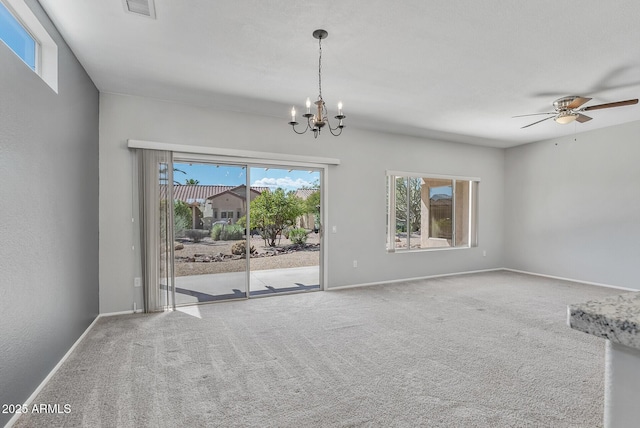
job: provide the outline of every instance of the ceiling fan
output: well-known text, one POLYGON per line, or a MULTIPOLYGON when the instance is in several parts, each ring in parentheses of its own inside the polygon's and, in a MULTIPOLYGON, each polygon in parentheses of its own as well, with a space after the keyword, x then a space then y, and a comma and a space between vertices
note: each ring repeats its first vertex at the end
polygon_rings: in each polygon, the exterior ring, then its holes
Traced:
POLYGON ((583 112, 608 108, 633 105, 638 103, 638 99, 633 99, 624 101, 614 102, 590 106, 581 107, 586 103, 592 99, 589 98, 573 95, 560 98, 554 101, 553 104, 555 111, 551 112, 530 114, 525 115, 513 116, 514 117, 522 117, 540 115, 550 115, 543 119, 524 126, 521 129, 540 123, 549 119, 553 119, 558 123, 563 124, 567 124, 575 120, 576 121, 582 123, 586 122, 592 119, 592 118, 583 114, 583 112))

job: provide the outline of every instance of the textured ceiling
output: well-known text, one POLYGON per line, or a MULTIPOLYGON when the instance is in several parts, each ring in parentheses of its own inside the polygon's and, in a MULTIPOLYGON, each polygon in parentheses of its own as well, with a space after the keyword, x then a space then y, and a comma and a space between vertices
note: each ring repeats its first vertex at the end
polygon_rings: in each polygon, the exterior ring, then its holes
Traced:
POLYGON ((293 103, 301 110, 305 99, 317 97, 318 44, 311 34, 317 28, 327 29, 329 36, 323 43, 323 95, 331 114, 339 100, 343 100, 347 126, 394 132, 497 147, 505 147, 640 120, 640 105, 593 111, 591 122, 560 125, 551 120, 525 129, 519 128, 540 118, 511 118, 515 115, 550 111, 553 100, 566 95, 581 95, 594 98, 588 105, 640 97, 640 4, 637 0, 561 2, 556 0, 508 1, 343 0, 318 2, 267 0, 155 0, 157 20, 125 13, 122 0, 39 0, 97 86, 103 92, 124 93, 267 115, 286 125, 293 103))

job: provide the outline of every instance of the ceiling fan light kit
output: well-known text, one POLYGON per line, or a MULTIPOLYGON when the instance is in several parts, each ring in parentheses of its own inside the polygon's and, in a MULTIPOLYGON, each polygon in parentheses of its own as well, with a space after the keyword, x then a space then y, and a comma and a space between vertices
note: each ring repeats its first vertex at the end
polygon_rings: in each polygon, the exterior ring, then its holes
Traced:
POLYGON ((584 114, 586 111, 633 105, 638 103, 638 99, 632 99, 624 101, 614 102, 590 106, 581 107, 592 99, 590 98, 573 95, 560 98, 553 102, 554 112, 538 113, 515 116, 513 117, 522 117, 538 115, 549 115, 548 117, 524 126, 521 128, 526 128, 553 118, 555 122, 561 124, 568 124, 574 121, 582 123, 592 120, 592 118, 584 114))
POLYGON ((312 33, 313 37, 319 41, 318 82, 319 94, 317 100, 312 104, 315 104, 315 113, 311 113, 311 100, 307 97, 306 104, 306 113, 301 116, 307 120, 306 126, 303 131, 298 131, 295 126, 299 124, 296 120, 296 110, 294 105, 291 111, 291 120, 287 123, 292 126, 293 131, 298 134, 303 134, 310 130, 313 132, 315 138, 317 138, 323 128, 326 126, 332 135, 337 136, 341 134, 344 127, 343 121, 346 117, 343 113, 342 109, 343 107, 342 102, 338 102, 338 113, 334 118, 339 121, 337 127, 332 127, 330 123, 327 110, 322 95, 321 77, 322 65, 322 39, 328 38, 328 31, 319 28, 312 33))
POLYGON ((578 115, 573 113, 567 112, 562 112, 564 113, 560 113, 555 117, 554 121, 560 124, 568 124, 576 120, 578 116, 578 115))

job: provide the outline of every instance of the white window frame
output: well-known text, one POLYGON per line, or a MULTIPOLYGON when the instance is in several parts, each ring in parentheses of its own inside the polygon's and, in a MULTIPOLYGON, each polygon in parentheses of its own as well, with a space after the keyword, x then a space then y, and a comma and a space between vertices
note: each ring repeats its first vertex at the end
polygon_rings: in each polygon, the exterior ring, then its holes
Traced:
MULTIPOLYGON (((475 186, 470 184, 469 189, 469 229, 468 245, 463 246, 459 246, 420 248, 397 248, 395 243, 396 235, 396 191, 395 180, 397 177, 412 178, 427 178, 452 180, 454 192, 455 192, 455 181, 466 181, 480 183, 481 179, 477 177, 448 175, 427 173, 419 173, 402 171, 386 170, 386 180, 388 188, 387 204, 388 208, 387 215, 387 252, 392 253, 406 253, 430 251, 443 251, 459 249, 465 249, 478 246, 478 195, 473 190, 475 186)), ((455 201, 453 208, 455 212, 455 201)), ((455 221, 452 226, 455 228, 455 221)))
POLYGON ((0 0, 36 42, 36 65, 35 73, 42 78, 45 83, 56 93, 58 93, 58 49, 57 45, 46 30, 42 24, 23 0, 0 0))

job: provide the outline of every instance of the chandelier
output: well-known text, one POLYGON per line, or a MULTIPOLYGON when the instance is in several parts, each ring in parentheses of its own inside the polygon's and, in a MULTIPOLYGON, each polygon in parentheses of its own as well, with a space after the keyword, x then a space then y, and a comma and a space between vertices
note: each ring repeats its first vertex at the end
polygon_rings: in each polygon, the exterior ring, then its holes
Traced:
POLYGON ((306 101, 306 113, 301 116, 307 119, 306 126, 303 131, 296 130, 296 125, 300 124, 296 120, 296 111, 294 106, 291 111, 291 121, 287 123, 292 126, 293 131, 299 134, 304 134, 309 130, 313 131, 314 137, 317 138, 321 131, 326 126, 333 136, 340 136, 344 127, 343 120, 346 116, 342 113, 342 102, 338 102, 338 114, 334 118, 338 121, 338 125, 334 128, 330 124, 327 110, 322 95, 321 77, 322 65, 322 39, 326 39, 328 35, 327 31, 319 29, 313 32, 313 37, 319 40, 319 55, 318 68, 319 94, 317 99, 314 103, 316 106, 316 113, 311 113, 311 102, 308 97, 306 101))

